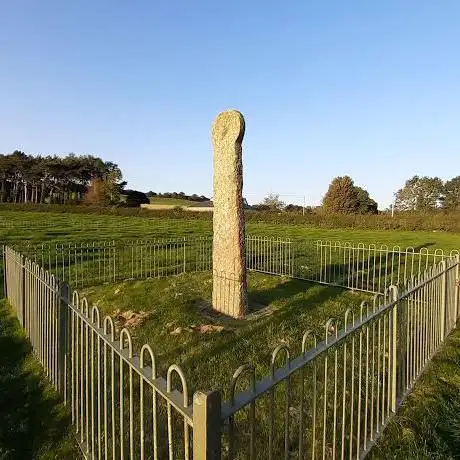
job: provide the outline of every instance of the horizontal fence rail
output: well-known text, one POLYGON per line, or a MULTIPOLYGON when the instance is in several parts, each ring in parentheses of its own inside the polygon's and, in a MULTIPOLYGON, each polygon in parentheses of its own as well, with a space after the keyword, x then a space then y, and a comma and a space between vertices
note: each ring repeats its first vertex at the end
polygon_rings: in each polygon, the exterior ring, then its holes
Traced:
MULTIPOLYGON (((356 309, 346 311, 341 321, 330 319, 325 324, 322 338, 306 331, 301 344, 302 354, 294 357, 286 343, 274 349, 267 376, 258 377, 250 362, 237 369, 230 384, 229 399, 222 402, 222 391, 196 392, 191 399, 185 375, 177 365, 170 366, 165 377, 159 375, 155 354, 148 345, 142 346, 139 354, 134 353, 131 335, 127 329, 117 332, 112 318, 103 316, 57 275, 70 272, 67 264, 60 272, 62 260, 70 255, 67 249, 59 253, 57 266, 47 247, 32 259, 7 246, 3 250, 6 294, 47 375, 69 408, 79 444, 85 457, 93 459, 193 459, 197 460, 234 459, 339 459, 364 458, 449 332, 456 326, 459 315, 459 253, 380 249, 387 271, 380 279, 386 288, 356 309), (40 256, 49 270, 39 264, 40 256)), ((378 248, 346 245, 336 246, 340 259, 350 257, 357 265, 346 263, 347 271, 322 273, 326 260, 333 260, 334 249, 329 243, 315 242, 302 254, 299 242, 251 237, 247 241, 248 266, 253 270, 299 278, 298 266, 318 267, 310 271, 321 277, 318 281, 364 290, 364 284, 348 286, 348 279, 363 280, 362 271, 372 266, 359 264, 378 248), (348 275, 356 268, 359 278, 348 275)), ((155 255, 155 271, 160 266, 173 270, 185 261, 186 267, 212 259, 211 247, 206 238, 195 244, 203 258, 188 250, 184 239, 122 246, 125 259, 109 256, 128 264, 128 276, 150 267, 150 250, 164 243, 160 258, 155 255), (132 257, 133 251, 143 260, 142 265, 132 257)), ((121 254, 116 245, 96 245, 110 254, 121 254)), ((228 274, 222 274, 222 293, 227 291, 228 274)), ((98 267, 104 267, 90 257, 85 261, 98 267)))

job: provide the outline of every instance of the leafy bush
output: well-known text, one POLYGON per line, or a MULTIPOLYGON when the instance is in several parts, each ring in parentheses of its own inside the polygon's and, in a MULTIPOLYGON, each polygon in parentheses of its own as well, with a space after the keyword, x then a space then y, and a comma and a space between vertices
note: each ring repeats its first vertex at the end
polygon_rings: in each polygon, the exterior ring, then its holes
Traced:
POLYGON ((344 214, 365 214, 369 213, 376 214, 378 206, 376 202, 370 197, 368 192, 360 187, 354 185, 353 180, 348 176, 344 176, 342 177, 337 177, 333 179, 326 194, 323 199, 323 210, 329 213, 344 214))
POLYGON ((140 207, 141 204, 148 204, 150 201, 148 197, 145 193, 135 190, 126 190, 122 193, 125 197, 125 206, 130 207, 140 207))

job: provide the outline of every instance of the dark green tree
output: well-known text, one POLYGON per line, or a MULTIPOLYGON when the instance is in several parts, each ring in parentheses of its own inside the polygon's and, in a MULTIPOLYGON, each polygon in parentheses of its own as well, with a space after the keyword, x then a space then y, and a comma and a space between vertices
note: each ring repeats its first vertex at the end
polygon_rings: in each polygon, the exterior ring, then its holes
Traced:
POLYGON ((368 192, 360 187, 354 185, 354 181, 348 176, 341 176, 333 179, 323 200, 322 204, 323 210, 329 213, 348 214, 356 214, 377 213, 377 203, 370 197, 368 192))
POLYGON ((138 207, 142 204, 146 204, 150 203, 148 196, 144 193, 140 191, 134 190, 125 190, 123 194, 124 194, 126 198, 125 205, 131 207, 138 207))
POLYGON ((358 194, 358 213, 363 214, 376 214, 378 211, 378 205, 376 201, 372 199, 367 191, 360 187, 356 187, 358 194))
POLYGON ((443 207, 448 210, 460 210, 460 176, 457 176, 452 179, 448 181, 444 184, 443 197, 443 207))
POLYGON ((98 178, 104 180, 107 185, 107 192, 115 203, 118 199, 120 191, 124 185, 121 172, 117 165, 92 156, 78 156, 71 154, 64 157, 52 156, 37 156, 27 155, 20 151, 15 151, 11 154, 0 154, 0 201, 15 203, 64 203, 81 201, 86 193, 91 180, 98 178))

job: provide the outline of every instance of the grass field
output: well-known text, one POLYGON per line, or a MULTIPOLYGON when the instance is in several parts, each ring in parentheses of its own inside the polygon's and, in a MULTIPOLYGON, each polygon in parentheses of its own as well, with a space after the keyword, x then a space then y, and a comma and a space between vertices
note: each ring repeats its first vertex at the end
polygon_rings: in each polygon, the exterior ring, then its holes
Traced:
MULTIPOLYGON (((281 343, 289 345, 294 355, 298 355, 303 332, 309 328, 322 337, 325 321, 330 317, 342 318, 347 307, 357 307, 366 296, 341 289, 261 274, 251 274, 249 278, 250 304, 268 307, 247 321, 231 320, 212 315, 203 307, 209 302, 211 294, 211 273, 192 273, 169 278, 133 281, 87 288, 83 292, 107 314, 145 311, 147 315, 141 325, 132 328, 136 346, 148 342, 156 352, 163 375, 166 367, 173 363, 180 364, 185 371, 189 384, 189 390, 222 388, 227 397, 231 376, 237 367, 246 362, 254 363, 257 377, 267 374, 272 350, 281 343), (200 332, 202 326, 213 326, 206 332, 200 332)), ((2 243, 25 241, 41 242, 82 241, 173 237, 210 234, 212 229, 212 221, 165 218, 128 217, 118 216, 23 212, 19 213, 1 211, 0 216, 0 239, 2 243)), ((437 370, 431 370, 420 389, 420 397, 415 390, 403 412, 390 425, 385 436, 374 453, 374 458, 455 458, 453 447, 457 438, 447 428, 459 420, 449 392, 457 382, 452 362, 457 362, 453 351, 459 343, 452 339, 445 355, 448 364, 434 363, 441 366, 442 381, 436 381, 437 370), (436 431, 416 421, 422 416, 440 426, 443 431, 439 434, 440 444, 436 445, 436 431), (437 391, 447 398, 444 406, 444 396, 437 398, 425 407, 423 396, 428 391, 435 395, 437 391), (436 409, 448 417, 451 423, 445 425, 437 418, 436 409), (422 446, 425 430, 431 438, 432 446, 422 446), (436 456, 437 449, 445 455, 436 456)), ((283 237, 306 240, 332 240, 418 247, 426 246, 447 250, 460 249, 460 234, 440 232, 387 231, 381 230, 320 229, 288 225, 250 222, 247 226, 247 232, 253 235, 283 237)), ((68 448, 65 435, 62 449, 68 448)), ((67 458, 58 456, 36 458, 67 458)))
MULTIPOLYGON (((212 222, 204 220, 191 220, 166 218, 125 217, 115 216, 50 213, 19 212, 4 211, 0 213, 0 241, 4 244, 10 241, 72 241, 114 239, 125 238, 138 239, 210 234, 212 230, 212 222)), ((449 250, 460 248, 460 233, 438 232, 334 229, 321 229, 289 225, 262 223, 248 223, 247 232, 254 235, 297 238, 307 240, 339 240, 344 241, 406 246, 429 246, 433 249, 438 248, 449 250)))

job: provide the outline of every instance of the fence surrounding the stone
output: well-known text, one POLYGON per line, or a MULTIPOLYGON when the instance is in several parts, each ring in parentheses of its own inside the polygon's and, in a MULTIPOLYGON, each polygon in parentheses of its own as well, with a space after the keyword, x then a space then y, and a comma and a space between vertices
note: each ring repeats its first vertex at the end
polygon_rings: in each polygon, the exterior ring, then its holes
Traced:
POLYGON ((279 345, 272 354, 270 375, 259 377, 249 362, 236 370, 231 385, 230 400, 221 402, 221 391, 196 392, 191 403, 185 377, 177 365, 170 366, 165 378, 157 374, 154 352, 145 344, 135 356, 129 331, 123 329, 117 338, 112 320, 101 317, 99 312, 54 275, 7 246, 4 250, 5 280, 7 296, 27 334, 46 373, 69 407, 80 445, 87 458, 221 459, 360 458, 367 453, 458 319, 459 287, 459 256, 436 255, 440 260, 409 279, 397 286, 391 286, 382 294, 377 294, 371 304, 363 303, 357 312, 347 310, 341 322, 330 320, 326 322, 323 337, 318 339, 306 331, 302 344, 302 353, 294 358, 286 345, 279 345))
MULTIPOLYGON (((53 275, 19 253, 7 247, 4 251, 7 296, 17 315, 48 378, 59 392, 69 409, 79 445, 86 458, 110 459, 129 458, 152 459, 177 458, 190 459, 193 446, 193 413, 200 417, 202 406, 195 411, 189 396, 186 379, 180 367, 174 364, 170 366, 165 377, 158 374, 155 354, 147 344, 143 346, 138 356, 134 354, 130 331, 122 328, 117 337, 113 320, 109 317, 102 318, 98 308, 89 306, 85 298, 79 298, 77 290, 72 293, 67 283, 62 283, 53 275)), ((195 401, 200 402, 199 393, 195 401)))
MULTIPOLYGON (((337 241, 306 241, 295 239, 247 235, 246 240, 246 262, 248 270, 300 279, 374 293, 383 293, 391 285, 401 285, 415 277, 420 276, 426 269, 440 261, 459 254, 458 250, 448 252, 438 249, 419 248, 356 243, 344 243, 337 241)), ((149 240, 131 240, 53 243, 18 245, 17 249, 62 280, 68 282, 75 288, 90 285, 134 279, 142 279, 176 275, 184 273, 208 271, 212 269, 212 238, 208 236, 149 240)))
POLYGON ((233 376, 231 400, 222 407, 221 418, 224 426, 223 437, 228 449, 227 459, 252 459, 256 458, 279 459, 303 458, 324 459, 363 458, 378 438, 433 355, 457 322, 459 294, 459 259, 458 255, 432 266, 400 289, 392 285, 384 295, 377 294, 371 304, 363 302, 358 312, 346 311, 342 321, 330 320, 326 322, 323 338, 317 338, 308 331, 304 335, 301 355, 293 358, 287 345, 277 346, 272 355, 270 375, 258 380, 254 368, 250 363, 240 367, 233 376))

